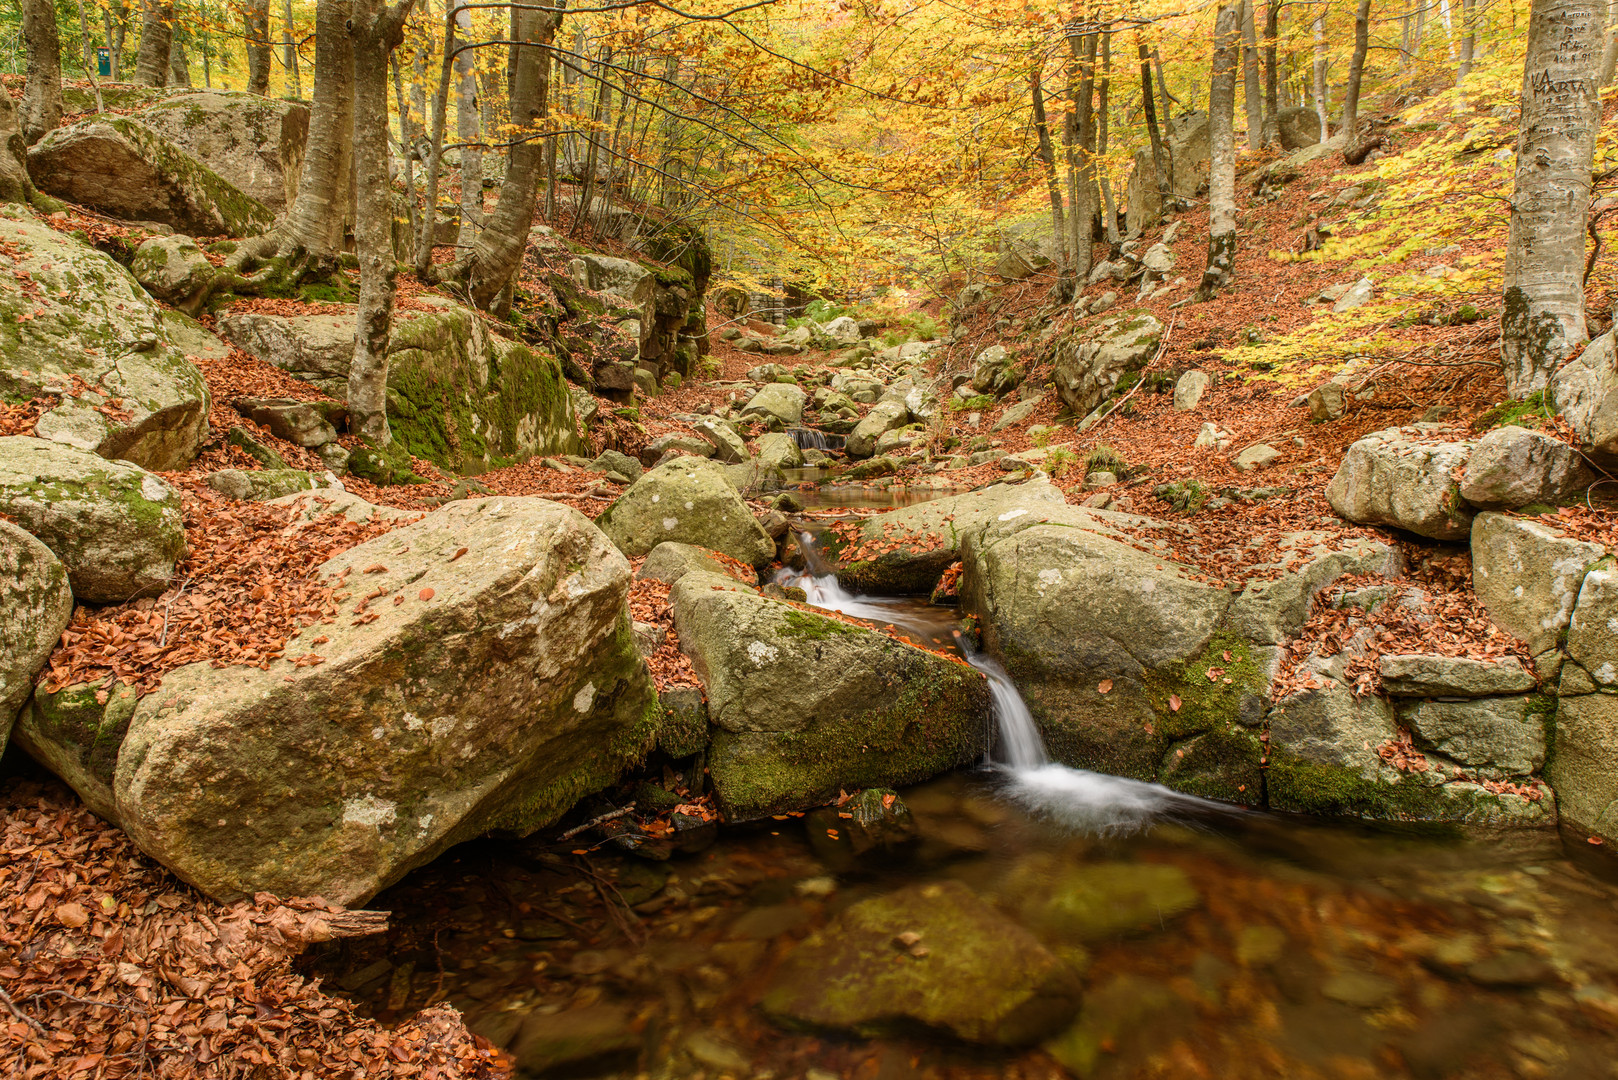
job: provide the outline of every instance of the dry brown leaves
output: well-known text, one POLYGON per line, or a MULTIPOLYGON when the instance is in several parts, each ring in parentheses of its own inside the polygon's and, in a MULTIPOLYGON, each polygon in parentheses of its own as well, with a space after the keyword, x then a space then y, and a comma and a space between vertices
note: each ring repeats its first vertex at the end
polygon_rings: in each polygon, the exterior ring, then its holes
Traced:
POLYGON ((323 581, 316 568, 328 558, 394 528, 399 522, 352 523, 337 514, 295 526, 292 508, 231 501, 208 488, 172 474, 170 478, 180 485, 189 551, 164 595, 101 608, 78 607, 43 675, 43 684, 51 692, 70 685, 121 680, 144 694, 155 690, 163 675, 191 662, 210 661, 215 667, 237 664, 265 667, 281 655, 287 640, 301 628, 338 617, 340 582, 323 581))
MULTIPOLYGON (((922 554, 940 549, 944 544, 944 535, 935 531, 907 531, 892 522, 882 522, 877 536, 864 539, 864 523, 839 523, 829 527, 844 545, 839 554, 839 561, 844 564, 873 560, 890 553, 922 554)), ((948 515, 941 520, 945 523, 953 521, 953 515, 948 515)))
POLYGON ((326 995, 316 982, 293 972, 290 960, 309 943, 385 930, 386 913, 345 911, 315 898, 283 901, 264 893, 228 906, 208 901, 140 854, 122 832, 92 815, 60 787, 13 781, 0 796, 0 1040, 0 1073, 22 1080, 71 1077, 100 1080, 149 1075, 165 1078, 417 1078, 489 1080, 508 1074, 503 1058, 467 1030, 451 1007, 427 1009, 391 1031, 355 1013, 352 1002, 326 995))
POLYGON ((678 639, 673 629, 673 611, 669 599, 670 585, 649 578, 632 582, 628 599, 632 618, 637 622, 656 626, 660 633, 658 648, 647 659, 647 664, 659 693, 680 687, 704 689, 688 658, 681 650, 678 639))
POLYGON ((33 435, 39 417, 55 403, 51 398, 35 398, 27 402, 16 404, 0 401, 0 436, 33 435))

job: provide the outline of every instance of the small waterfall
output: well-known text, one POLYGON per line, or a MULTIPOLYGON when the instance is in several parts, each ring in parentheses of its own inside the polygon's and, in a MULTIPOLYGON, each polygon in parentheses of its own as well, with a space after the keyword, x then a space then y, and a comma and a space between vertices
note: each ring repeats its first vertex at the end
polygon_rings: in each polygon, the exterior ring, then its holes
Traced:
POLYGON ((846 442, 846 436, 829 434, 812 428, 795 427, 786 429, 786 433, 791 437, 799 449, 814 449, 823 451, 842 450, 846 442))
MULTIPOLYGON (((988 679, 996 738, 989 765, 1002 775, 1002 794, 1026 811, 1080 831, 1114 834, 1136 831, 1155 821, 1209 811, 1229 811, 1224 805, 1179 793, 1160 785, 1071 768, 1050 761, 1035 720, 1010 675, 995 659, 970 647, 958 629, 948 631, 964 659, 988 679)), ((777 575, 777 583, 802 587, 811 605, 899 628, 921 639, 941 640, 937 614, 948 611, 914 599, 860 596, 844 590, 809 532, 796 534, 807 565, 803 571, 784 569, 777 575)))

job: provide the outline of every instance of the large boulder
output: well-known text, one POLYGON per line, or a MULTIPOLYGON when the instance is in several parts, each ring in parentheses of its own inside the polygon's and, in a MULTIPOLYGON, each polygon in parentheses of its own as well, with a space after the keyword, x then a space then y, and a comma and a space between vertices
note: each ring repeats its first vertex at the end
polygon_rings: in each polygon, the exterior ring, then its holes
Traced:
POLYGON ((1618 693, 1606 692, 1571 694, 1564 692, 1558 701, 1554 734, 1554 749, 1545 774, 1557 793, 1559 814, 1564 822, 1579 833, 1609 844, 1618 843, 1618 693))
POLYGON ((1013 362, 1010 355, 1004 346, 996 344, 984 349, 974 358, 971 388, 981 394, 1001 395, 1009 392, 1022 382, 1024 374, 1013 362))
POLYGON ((1473 588, 1495 625, 1526 642, 1535 656, 1557 646, 1559 637, 1567 628, 1586 573, 1607 554, 1600 544, 1568 538, 1542 522, 1488 512, 1478 515, 1471 532, 1473 588))
POLYGON ((1474 445, 1459 484, 1460 495, 1469 503, 1481 509, 1513 509, 1533 504, 1554 503, 1581 492, 1596 478, 1574 447, 1541 432, 1508 425, 1489 431, 1474 445))
POLYGON ((646 472, 598 517, 597 524, 628 558, 639 558, 664 541, 687 543, 719 551, 749 565, 762 565, 774 558, 775 544, 753 516, 750 509, 727 479, 724 467, 708 459, 679 458, 646 472))
POLYGON ((804 458, 801 450, 791 436, 783 433, 769 433, 760 437, 756 444, 756 459, 760 469, 766 472, 791 468, 801 468, 804 464, 804 458))
POLYGON ((1281 144, 1284 149, 1292 152, 1321 142, 1322 134, 1319 116, 1314 109, 1304 106, 1294 106, 1279 110, 1275 118, 1281 144))
POLYGON ((637 304, 643 283, 651 276, 651 271, 639 263, 630 260, 591 253, 577 255, 569 266, 570 274, 581 287, 597 292, 608 294, 622 301, 637 304))
POLYGON ((152 237, 142 242, 129 264, 130 272, 151 296, 168 304, 194 312, 206 294, 216 270, 192 238, 177 234, 172 236, 152 237))
POLYGON ((273 224, 274 211, 227 180, 168 137, 134 117, 99 114, 50 132, 29 151, 29 172, 39 190, 123 220, 157 222, 194 236, 254 236, 273 224))
POLYGON ((807 395, 801 387, 787 383, 770 383, 760 388, 741 409, 742 417, 752 416, 775 420, 785 426, 792 427, 801 425, 807 395))
POLYGON ((56 398, 40 417, 35 432, 43 438, 157 470, 178 469, 194 458, 207 433, 208 392, 201 372, 187 359, 157 305, 128 272, 105 254, 32 220, 0 215, 0 243, 10 254, 7 273, 0 276, 0 394, 17 400, 49 395, 56 398))
POLYGON ((1546 391, 1546 398, 1564 418, 1582 443, 1600 454, 1618 456, 1618 350, 1615 346, 1613 332, 1609 331, 1590 342, 1578 357, 1561 368, 1552 379, 1546 391))
MULTIPOLYGON (((1169 122, 1163 164, 1170 172, 1169 193, 1184 199, 1194 199, 1208 182, 1211 159, 1208 115, 1204 112, 1193 112, 1169 122)), ((1128 220, 1132 234, 1148 227, 1160 219, 1163 213, 1160 185, 1152 152, 1147 148, 1137 151, 1127 190, 1128 220)))
POLYGON ((980 758, 984 748, 989 699, 985 677, 956 659, 917 648, 870 629, 763 596, 729 578, 701 572, 684 574, 670 593, 680 642, 706 687, 714 734, 707 758, 715 791, 728 816, 743 819, 818 805, 845 789, 911 784, 980 758))
POLYGON ((1082 417, 1101 404, 1115 389, 1125 374, 1141 369, 1156 353, 1164 328, 1154 315, 1142 311, 1127 311, 1109 317, 1096 324, 1079 327, 1057 344, 1053 377, 1059 396, 1072 412, 1082 417))
POLYGON ((28 204, 33 194, 33 187, 27 171, 26 141, 21 133, 17 107, 8 90, 0 90, 0 203, 28 204))
POLYGON ((908 408, 900 401, 887 400, 879 403, 866 414, 848 435, 844 449, 850 458, 870 457, 876 450, 877 441, 888 432, 904 426, 908 420, 908 408))
POLYGON ((15 718, 33 690, 34 681, 47 661, 72 616, 73 600, 64 566, 46 546, 13 523, 0 518, 0 636, 7 644, 0 656, 0 753, 5 749, 15 718))
POLYGON ((138 467, 40 439, 16 436, 0 438, 0 511, 40 541, 64 564, 75 598, 94 603, 118 603, 163 592, 186 549, 179 494, 163 479, 138 467))
POLYGON ((1080 982, 1076 973, 1028 932, 956 880, 911 886, 855 904, 797 948, 777 973, 761 1004, 767 1015, 790 1025, 872 1036, 910 1034, 917 1025, 968 1042, 1001 1046, 1023 1045, 1052 1033, 1072 1018, 1079 1006, 1080 982))
POLYGON ((1569 624, 1566 646, 1569 656, 1586 670, 1597 685, 1607 690, 1618 690, 1618 569, 1609 563, 1592 570, 1584 577, 1569 624))
MULTIPOLYGON (((437 298, 424 298, 436 310, 397 313, 389 339, 387 396, 390 426, 396 442, 409 453, 457 473, 479 473, 502 463, 538 455, 576 453, 585 449, 559 360, 551 355, 489 333, 481 319, 469 309, 437 298)), ((219 335, 252 355, 317 386, 339 400, 347 400, 347 373, 353 357, 354 316, 228 313, 217 319, 219 335)))
MULTIPOLYGON (((1261 657, 1250 644, 1219 629, 1231 596, 1198 580, 1187 569, 1112 536, 1099 516, 1075 507, 1031 513, 1004 512, 985 528, 966 534, 962 548, 962 607, 982 618, 985 642, 1020 689, 1053 758, 1067 765, 1143 780, 1156 780, 1176 741, 1212 732, 1232 738, 1233 751, 1219 769, 1241 771, 1258 764, 1257 742, 1233 726, 1245 713, 1242 698, 1268 689, 1261 657), (1216 680, 1206 677, 1210 668, 1220 669, 1216 680)), ((1219 777, 1179 777, 1187 787, 1216 787, 1219 777)))
POLYGON ((303 103, 259 96, 242 91, 210 90, 166 98, 141 111, 134 118, 182 149, 226 181, 277 214, 285 210, 295 198, 306 148, 310 111, 303 103))
POLYGON ((1472 443, 1445 441, 1435 436, 1439 425, 1419 424, 1371 433, 1351 445, 1325 493, 1329 504, 1343 517, 1356 523, 1391 526, 1438 540, 1461 540, 1471 533, 1473 514, 1462 498, 1455 477, 1470 459, 1472 443))
POLYGON ((581 797, 608 784, 651 744, 660 712, 644 665, 636 654, 626 604, 630 568, 601 533, 576 511, 542 499, 497 497, 457 502, 329 560, 317 569, 323 577, 349 583, 341 617, 305 629, 264 669, 193 664, 166 675, 157 691, 139 699, 117 753, 112 784, 118 821, 143 850, 213 898, 229 900, 262 890, 355 905, 451 845, 491 830, 528 831, 554 821, 581 797), (365 612, 355 618, 355 598, 379 591, 365 612))

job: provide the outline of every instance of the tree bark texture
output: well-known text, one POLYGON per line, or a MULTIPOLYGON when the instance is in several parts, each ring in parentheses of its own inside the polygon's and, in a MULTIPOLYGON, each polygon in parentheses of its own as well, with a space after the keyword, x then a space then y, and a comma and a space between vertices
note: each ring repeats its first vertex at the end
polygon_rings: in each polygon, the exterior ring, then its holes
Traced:
POLYGON ((1355 24, 1355 45, 1351 58, 1344 98, 1341 133, 1347 146, 1352 146, 1356 138, 1358 105, 1365 62, 1369 45, 1369 18, 1370 0, 1359 0, 1355 24))
POLYGON ((1242 36, 1243 98, 1247 129, 1246 138, 1248 149, 1255 152, 1262 144, 1263 114, 1261 79, 1259 68, 1255 19, 1252 0, 1243 0, 1241 16, 1242 22, 1242 36))
POLYGON ((173 4, 160 3, 155 0, 145 0, 142 11, 141 40, 137 56, 135 80, 137 84, 155 87, 166 86, 169 73, 173 23, 173 4))
POLYGON ((392 187, 389 176, 387 77, 389 53, 403 41, 403 23, 412 0, 390 7, 381 0, 355 0, 351 22, 353 153, 358 182, 355 236, 360 272, 355 348, 348 378, 348 407, 352 430, 375 446, 387 445, 391 440, 386 414, 387 355, 395 297, 396 262, 392 245, 392 187))
POLYGON ((297 37, 292 0, 283 0, 282 14, 283 22, 282 44, 283 48, 283 63, 290 81, 291 96, 297 99, 302 99, 301 74, 297 43, 297 37))
POLYGON ((272 57, 269 23, 269 0, 247 0, 243 6, 244 30, 244 43, 249 73, 246 89, 251 93, 260 96, 268 96, 272 57))
POLYGON ((172 87, 188 87, 192 86, 189 72, 188 61, 182 35, 174 34, 171 39, 169 59, 169 74, 168 85, 172 87))
POLYGON ((1054 151, 1045 108, 1040 66, 1037 61, 1030 74, 1030 82, 1034 127, 1037 139, 1037 153, 1045 174, 1052 221, 1062 265, 1066 266, 1068 262, 1068 248, 1062 194, 1055 163, 1054 151))
POLYGON ((354 197, 353 160, 354 110, 352 40, 345 26, 352 10, 349 0, 319 0, 316 11, 315 72, 306 154, 296 197, 286 219, 285 247, 304 252, 317 262, 333 262, 342 250, 347 226, 352 222, 354 197))
POLYGON ((1544 388, 1560 363, 1587 338, 1583 287, 1585 228, 1590 197, 1595 139, 1601 112, 1597 88, 1603 44, 1604 6, 1601 0, 1534 0, 1530 15, 1522 87, 1522 104, 1504 281, 1501 356, 1509 396, 1519 399, 1544 388))
MULTIPOLYGON (((498 201, 463 265, 468 291, 475 305, 486 309, 520 266, 533 219, 539 183, 543 175, 544 139, 528 138, 511 147, 498 201)), ((524 9, 516 13, 514 40, 531 44, 510 46, 518 51, 510 105, 512 123, 531 135, 542 128, 547 117, 550 58, 548 48, 561 22, 562 14, 524 9)))
POLYGON ((1615 69, 1618 69, 1618 0, 1609 0, 1607 8, 1607 28, 1599 78, 1600 85, 1604 87, 1611 84, 1615 76, 1615 69))
POLYGON ((1261 141, 1266 145, 1279 141, 1278 113, 1280 109, 1278 59, 1278 41, 1280 0, 1267 0, 1263 43, 1265 112, 1261 141))
MULTIPOLYGON (((1161 205, 1166 211, 1170 205, 1171 179, 1165 160, 1163 142, 1152 90, 1150 57, 1144 40, 1137 39, 1137 54, 1140 65, 1141 93, 1161 205)), ((1145 225, 1135 216, 1141 212, 1140 208, 1132 206, 1128 209, 1131 216, 1130 232, 1136 232, 1145 225)))
POLYGON ((1071 207, 1075 237, 1074 268, 1076 275, 1081 279, 1088 274, 1093 264, 1094 223, 1098 213, 1095 158, 1095 118, 1093 103, 1097 34, 1093 32, 1068 38, 1080 74, 1075 102, 1075 198, 1071 207))
MULTIPOLYGON (((462 144, 459 153, 461 173, 461 217, 458 242, 463 246, 470 246, 483 222, 483 157, 481 148, 470 145, 479 139, 478 79, 475 50, 467 47, 455 57, 456 125, 457 141, 462 144)), ((472 14, 463 3, 455 3, 456 45, 461 47, 472 43, 472 14)))
POLYGON ((1210 173, 1210 223, 1208 257, 1198 295, 1199 299, 1209 299, 1229 283, 1233 275, 1237 241, 1236 229, 1234 108, 1241 29, 1241 4, 1227 0, 1219 8, 1216 21, 1209 101, 1210 173))
POLYGON ((19 122, 25 142, 31 146, 60 124, 63 108, 62 102, 60 44, 54 5, 50 0, 22 0, 22 28, 27 50, 27 78, 19 110, 19 122))
MULTIPOLYGON (((1104 160, 1108 150, 1110 81, 1111 67, 1110 31, 1103 31, 1100 36, 1101 74, 1097 96, 1097 160, 1104 160)), ((1117 245, 1120 241, 1117 213, 1109 177, 1098 169, 1098 183, 1101 199, 1104 238, 1109 245, 1117 245)))
POLYGON ((1329 128, 1329 109, 1326 73, 1327 67, 1324 8, 1316 15, 1313 23, 1314 41, 1313 74, 1313 88, 1317 115, 1320 124, 1321 140, 1324 141, 1330 137, 1329 128))

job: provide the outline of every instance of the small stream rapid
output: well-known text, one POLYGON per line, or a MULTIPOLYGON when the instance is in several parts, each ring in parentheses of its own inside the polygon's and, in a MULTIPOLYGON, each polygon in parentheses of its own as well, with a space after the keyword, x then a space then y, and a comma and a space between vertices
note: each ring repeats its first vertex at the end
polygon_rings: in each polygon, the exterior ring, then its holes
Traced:
POLYGON ((1050 761, 1036 723, 1014 681, 996 659, 972 646, 959 629, 957 613, 919 598, 862 596, 848 592, 838 581, 834 569, 827 565, 812 535, 804 531, 796 536, 806 564, 802 570, 785 568, 776 577, 777 584, 802 588, 810 605, 901 630, 913 638, 948 648, 985 675, 989 685, 995 738, 986 765, 996 773, 1001 795, 1028 813, 1049 819, 1075 831, 1108 834, 1131 833, 1159 820, 1195 820, 1198 816, 1230 813, 1224 805, 1178 793, 1163 786, 1072 768, 1050 761))

